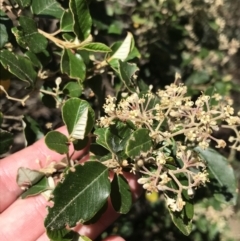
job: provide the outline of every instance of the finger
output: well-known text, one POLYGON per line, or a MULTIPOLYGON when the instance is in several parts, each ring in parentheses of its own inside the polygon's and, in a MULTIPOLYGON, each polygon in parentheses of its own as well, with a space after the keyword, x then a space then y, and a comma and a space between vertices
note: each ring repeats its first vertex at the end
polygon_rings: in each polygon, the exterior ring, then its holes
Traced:
MULTIPOLYGON (((46 207, 48 203, 42 195, 31 197, 24 199, 18 199, 3 212, 0 216, 0 237, 4 237, 0 241, 5 241, 14 240, 13 238, 21 232, 21 240, 28 241, 36 240, 45 232, 44 221, 47 214, 47 210, 46 207)), ((90 158, 90 157, 86 156, 80 160, 83 162, 90 158)), ((47 238, 46 241, 50 241, 49 240, 46 235, 42 239, 47 238)))
MULTIPOLYGON (((34 144, 24 149, 5 158, 0 161, 0 193, 1 191, 0 200, 0 213, 4 210, 19 196, 22 191, 17 184, 16 180, 17 172, 19 167, 26 167, 32 169, 36 170, 41 168, 40 167, 36 160, 39 160, 42 166, 45 167, 50 157, 50 161, 60 161, 64 156, 57 153, 48 149, 45 143, 43 138, 34 144)), ((84 151, 79 151, 74 154, 73 158, 75 159, 79 157, 84 151)), ((67 135, 66 127, 62 127, 57 130, 67 135)), ((73 147, 70 145, 70 154, 73 150, 73 147)))
POLYGON ((45 232, 37 239, 35 240, 37 241, 49 241, 49 238, 45 232))
POLYGON ((43 196, 39 196, 34 197, 25 199, 19 199, 0 215, 0 228, 1 226, 0 233, 1 241, 22 240, 27 241, 31 241, 35 240, 45 232, 44 223, 44 218, 47 214, 46 205, 47 203, 43 196))

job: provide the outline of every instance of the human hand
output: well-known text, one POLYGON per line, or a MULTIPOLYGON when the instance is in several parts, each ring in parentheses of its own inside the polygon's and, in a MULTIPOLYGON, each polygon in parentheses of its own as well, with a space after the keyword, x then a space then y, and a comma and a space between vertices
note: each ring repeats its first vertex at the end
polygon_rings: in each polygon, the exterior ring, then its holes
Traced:
MULTIPOLYGON (((53 161, 59 162, 64 156, 59 154, 48 149, 44 142, 44 138, 32 145, 1 160, 0 161, 0 228, 0 240, 3 241, 17 240, 22 241, 48 241, 49 239, 45 233, 44 220, 47 214, 47 208, 46 210, 47 200, 42 195, 21 199, 18 198, 22 192, 16 181, 17 172, 19 167, 25 167, 36 170, 41 168, 36 160, 40 161, 42 167, 47 166, 48 156, 53 161)), ((73 229, 83 235, 85 235, 92 239, 94 239, 108 227, 112 222, 118 218, 119 214, 115 212, 110 202, 109 203, 108 208, 99 220, 98 222, 90 225, 79 225, 73 229)), ((141 194, 141 189, 133 175, 126 173, 125 176, 131 188, 134 200, 141 194)), ((86 150, 74 152, 73 159, 81 159, 86 162, 86 150)), ((122 241, 122 237, 113 237, 113 236, 103 240, 106 241, 122 241)), ((57 130, 63 133, 67 133, 65 126, 57 130)), ((73 151, 72 146, 69 151, 73 151)))

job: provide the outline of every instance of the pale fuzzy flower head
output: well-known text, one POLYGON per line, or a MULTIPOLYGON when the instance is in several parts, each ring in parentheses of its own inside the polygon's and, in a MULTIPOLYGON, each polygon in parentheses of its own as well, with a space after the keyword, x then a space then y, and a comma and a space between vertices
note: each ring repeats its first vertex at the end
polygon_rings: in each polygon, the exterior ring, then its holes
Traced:
POLYGON ((189 130, 191 131, 187 131, 185 134, 185 135, 187 138, 188 139, 191 141, 195 141, 197 137, 197 133, 193 130, 189 130))
POLYGON ((237 116, 230 116, 230 117, 226 119, 226 121, 229 125, 233 125, 240 124, 240 118, 237 116))
POLYGON ((168 183, 170 180, 171 182, 171 177, 170 179, 165 171, 164 174, 163 172, 160 176, 161 180, 159 183, 159 185, 164 185, 168 183))
POLYGON ((149 178, 145 178, 143 177, 141 178, 140 178, 136 181, 140 184, 147 184, 145 183, 149 182, 149 178))
POLYGON ((240 46, 239 41, 235 40, 237 39, 232 39, 230 43, 229 44, 228 54, 230 55, 234 55, 238 50, 240 46))
POLYGON ((151 184, 149 183, 145 183, 144 185, 143 183, 143 188, 147 190, 151 187, 151 184))
POLYGON ((220 139, 221 140, 217 140, 217 144, 216 148, 225 148, 226 144, 226 142, 224 140, 220 139))
POLYGON ((205 150, 206 149, 209 147, 209 143, 205 140, 200 142, 199 141, 199 146, 203 149, 205 150))
POLYGON ((230 141, 228 142, 232 142, 231 143, 235 141, 236 139, 236 137, 232 136, 230 136, 228 140, 230 141))
POLYGON ((195 70, 201 70, 203 67, 204 62, 203 61, 201 58, 197 57, 195 57, 192 61, 193 66, 195 70))
POLYGON ((177 211, 181 211, 185 205, 187 203, 184 201, 183 200, 181 197, 178 197, 176 201, 177 211))
POLYGON ((176 198, 178 199, 177 200, 170 198, 166 195, 165 194, 166 200, 166 204, 173 212, 177 211, 178 212, 182 211, 183 207, 185 206, 186 202, 185 203, 181 197, 176 198))
POLYGON ((218 93, 216 93, 211 97, 218 101, 222 99, 222 96, 218 93))
POLYGON ((229 105, 228 105, 225 107, 224 107, 223 111, 224 109, 224 114, 227 116, 233 115, 234 113, 234 109, 229 105))
POLYGON ((185 154, 186 149, 187 147, 178 142, 177 144, 177 148, 176 155, 178 158, 183 158, 185 154))
POLYGON ((106 114, 110 115, 114 114, 115 109, 116 107, 116 103, 115 105, 116 98, 109 95, 108 95, 106 99, 106 102, 103 106, 104 110, 106 114))
POLYGON ((102 127, 108 127, 113 124, 114 124, 114 123, 111 118, 104 116, 106 117, 100 117, 100 118, 98 122, 98 124, 102 127))
POLYGON ((223 18, 218 17, 216 20, 216 24, 221 28, 219 29, 224 29, 226 22, 223 18))
POLYGON ((177 209, 176 200, 172 198, 170 198, 166 195, 165 194, 166 200, 166 205, 173 211, 177 211, 177 209))
POLYGON ((205 124, 209 124, 211 120, 211 116, 209 114, 203 113, 205 114, 201 114, 203 115, 199 118, 201 123, 205 124))
POLYGON ((156 157, 156 161, 157 163, 162 165, 166 164, 166 158, 164 154, 165 153, 159 152, 158 152, 156 157))
POLYGON ((163 137, 160 133, 159 131, 155 131, 157 132, 149 133, 149 136, 158 143, 162 141, 163 141, 163 137))
POLYGON ((198 183, 199 184, 203 184, 204 186, 206 182, 209 182, 208 175, 207 171, 205 169, 203 172, 199 172, 194 176, 193 177, 194 181, 198 183))
POLYGON ((223 6, 224 3, 223 0, 216 0, 215 3, 215 5, 216 7, 223 6))
POLYGON ((222 34, 220 34, 219 37, 219 42, 220 44, 219 49, 222 50, 228 49, 229 45, 229 41, 226 35, 222 34))

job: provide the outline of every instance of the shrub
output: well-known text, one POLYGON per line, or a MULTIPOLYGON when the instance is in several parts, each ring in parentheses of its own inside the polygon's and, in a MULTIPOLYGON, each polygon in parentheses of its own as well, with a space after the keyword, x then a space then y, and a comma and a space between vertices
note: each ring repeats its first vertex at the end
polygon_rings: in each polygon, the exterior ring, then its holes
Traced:
MULTIPOLYGON (((120 3, 115 1, 107 3, 107 17, 112 18, 115 14, 120 20, 111 20, 110 27, 95 17, 96 13, 89 7, 89 2, 82 0, 58 1, 53 0, 39 1, 2 1, 1 19, 0 24, 2 37, 0 42, 1 90, 9 101, 15 101, 25 105, 30 97, 40 98, 47 107, 60 109, 62 121, 67 126, 68 136, 56 131, 48 131, 45 137, 46 144, 50 149, 66 156, 64 161, 59 164, 49 162, 49 167, 53 167, 50 173, 48 167, 39 171, 22 168, 18 169, 18 185, 27 190, 22 194, 23 198, 37 194, 51 188, 53 178, 59 181, 49 197, 54 203, 45 220, 45 225, 49 236, 67 232, 66 226, 73 227, 77 222, 87 223, 100 214, 109 197, 116 212, 127 214, 132 206, 132 198, 129 186, 123 174, 129 172, 138 175, 138 181, 149 195, 160 191, 173 222, 183 234, 189 235, 192 229, 195 191, 205 185, 218 201, 234 205, 237 198, 235 176, 225 157, 214 149, 228 147, 240 152, 239 113, 235 113, 232 99, 222 94, 229 94, 229 90, 239 86, 225 81, 230 79, 226 69, 231 57, 239 49, 239 41, 224 34, 225 23, 218 11, 222 5, 222 1, 205 2, 189 1, 160 1, 158 4, 152 1, 135 2, 122 8, 117 7, 120 3), (164 82, 168 82, 168 75, 176 72, 174 80, 164 88, 156 89, 161 86, 152 82, 149 86, 137 75, 146 76, 148 68, 152 74, 151 58, 158 45, 163 57, 158 64, 165 62, 166 70, 161 74, 164 82), (16 79, 27 83, 27 93, 22 99, 8 95, 7 83, 12 79, 16 79), (68 145, 73 144, 75 150, 84 149, 90 142, 91 159, 83 165, 77 160, 72 160, 68 145), (227 141, 215 135, 221 128, 230 129, 233 133, 227 141), (121 34, 125 27, 128 31, 122 41, 109 40, 112 33, 121 34), (121 20, 124 10, 134 12, 125 26, 121 20), (109 180, 108 173, 110 169, 115 174, 111 183, 109 180), (28 172, 31 180, 24 180, 22 172, 28 172), (142 67, 149 61, 150 67, 137 68, 137 60, 142 67), (182 84, 182 78, 179 69, 181 69, 186 83, 182 84), (112 78, 111 84, 108 77, 112 78)), ((41 130, 32 119, 25 117, 25 132, 28 145, 34 142, 41 130), (27 134, 27 129, 32 129, 31 135, 27 134)), ((1 130, 1 155, 7 151, 12 143, 13 133, 1 130)), ((205 202, 204 198, 209 196, 209 192, 197 199, 200 204, 205 202)), ((1 112, 0 120, 2 124, 4 116, 1 112)))

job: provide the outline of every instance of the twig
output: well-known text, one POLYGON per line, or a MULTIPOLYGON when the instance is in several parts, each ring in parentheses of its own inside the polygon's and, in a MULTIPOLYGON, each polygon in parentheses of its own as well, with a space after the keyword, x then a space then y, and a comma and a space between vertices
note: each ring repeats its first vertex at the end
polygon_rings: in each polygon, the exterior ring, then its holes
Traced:
POLYGON ((0 85, 0 89, 6 94, 6 98, 10 100, 15 100, 13 101, 21 102, 22 106, 26 106, 25 105, 26 100, 30 97, 30 95, 26 95, 23 99, 20 99, 9 96, 7 92, 2 85, 0 85))

